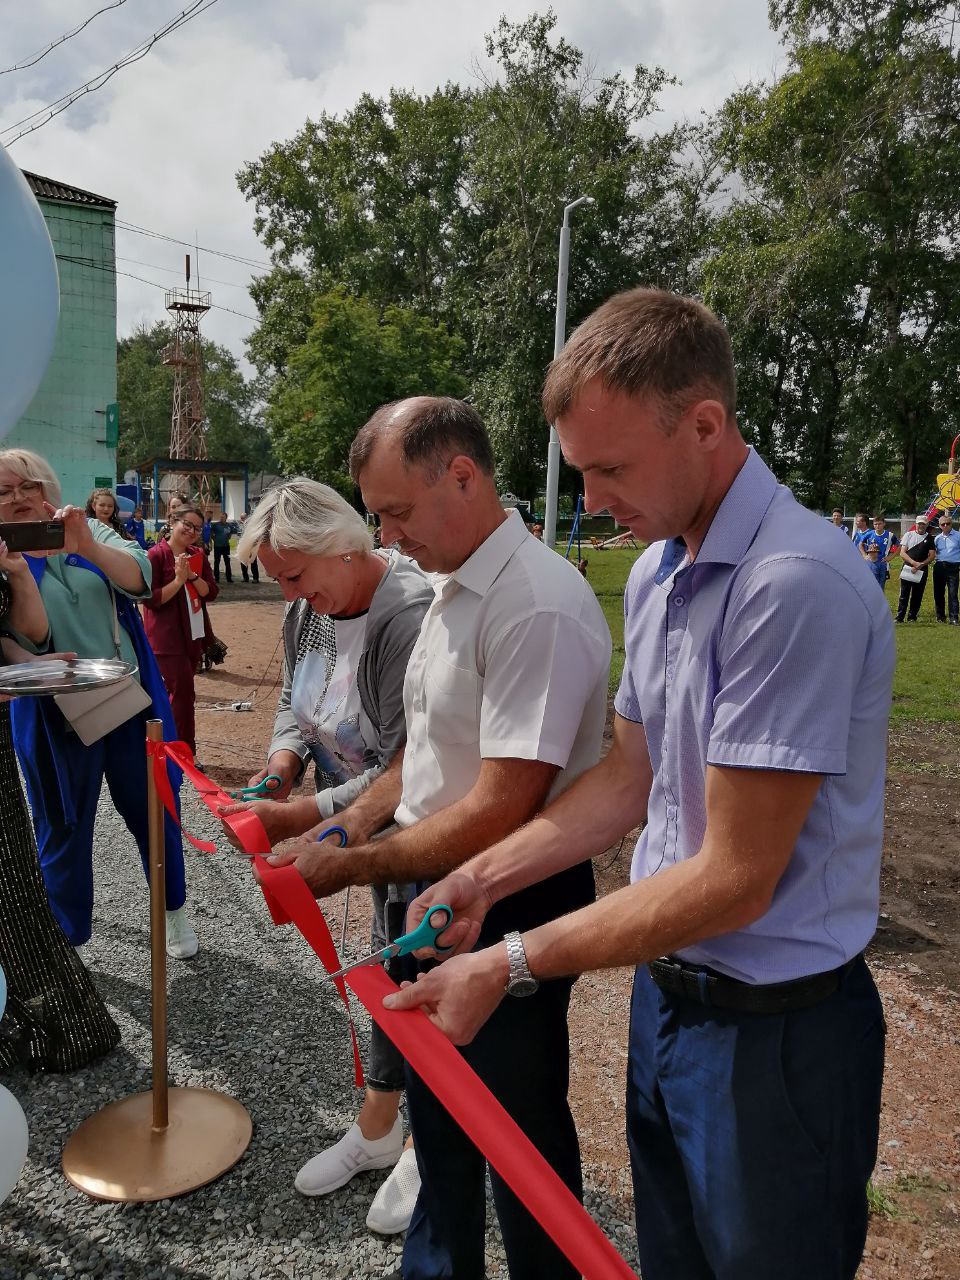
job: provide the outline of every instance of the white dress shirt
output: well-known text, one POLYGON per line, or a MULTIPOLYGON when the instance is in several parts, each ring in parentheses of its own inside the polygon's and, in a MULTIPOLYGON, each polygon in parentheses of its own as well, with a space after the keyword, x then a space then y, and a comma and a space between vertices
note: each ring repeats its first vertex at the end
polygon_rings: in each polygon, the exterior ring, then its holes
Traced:
POLYGON ((551 791, 552 797, 598 760, 606 711, 611 637, 595 594, 576 568, 529 533, 518 513, 513 510, 459 569, 434 581, 435 598, 425 616, 408 665, 404 687, 407 739, 402 772, 403 793, 395 821, 406 827, 463 798, 476 783, 483 758, 513 758, 553 763, 561 769, 551 791))

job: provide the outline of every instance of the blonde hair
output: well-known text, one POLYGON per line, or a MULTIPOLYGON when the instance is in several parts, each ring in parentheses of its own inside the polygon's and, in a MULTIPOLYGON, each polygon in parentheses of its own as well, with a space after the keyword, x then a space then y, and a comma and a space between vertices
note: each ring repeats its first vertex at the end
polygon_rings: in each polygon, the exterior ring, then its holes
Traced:
POLYGON ((37 482, 42 486, 44 498, 54 506, 59 506, 61 501, 61 487, 59 479, 47 461, 37 454, 27 449, 11 448, 0 450, 0 466, 5 467, 22 479, 37 482))
POLYGON ((243 525, 237 548, 237 557, 247 565, 256 557, 261 545, 266 542, 274 550, 296 550, 309 555, 328 556, 350 552, 369 553, 373 548, 373 539, 362 516, 339 494, 328 486, 306 477, 296 477, 276 484, 267 490, 256 508, 243 525))

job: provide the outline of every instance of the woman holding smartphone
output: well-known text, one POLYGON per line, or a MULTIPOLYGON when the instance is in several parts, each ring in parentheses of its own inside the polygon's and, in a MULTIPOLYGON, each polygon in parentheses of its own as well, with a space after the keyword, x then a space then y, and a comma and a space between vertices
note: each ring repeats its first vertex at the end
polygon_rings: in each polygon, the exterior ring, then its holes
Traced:
MULTIPOLYGON (((33 831, 19 777, 11 733, 9 698, 0 694, 0 962, 8 987, 7 1006, 0 1024, 0 1068, 20 1062, 32 1071, 68 1071, 81 1067, 115 1047, 121 1036, 81 961, 51 913, 39 865, 33 831)), ((0 646, 4 662, 29 660, 30 655, 4 634, 13 629, 38 649, 46 646, 50 632, 40 593, 22 555, 9 553, 5 542, 0 538, 0 646)))

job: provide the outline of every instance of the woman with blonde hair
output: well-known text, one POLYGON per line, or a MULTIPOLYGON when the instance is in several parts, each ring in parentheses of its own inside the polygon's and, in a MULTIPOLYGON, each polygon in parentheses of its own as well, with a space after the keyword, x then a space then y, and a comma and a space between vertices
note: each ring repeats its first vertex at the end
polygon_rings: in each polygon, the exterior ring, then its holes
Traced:
MULTIPOLYGON (((254 808, 273 843, 342 821, 349 831, 350 819, 340 812, 384 770, 406 741, 402 688, 409 656, 434 592, 419 568, 398 553, 374 550, 372 536, 363 519, 333 488, 300 476, 271 487, 246 522, 236 551, 242 562, 258 557, 265 572, 275 578, 289 603, 284 618, 284 679, 266 766, 250 780, 253 785, 272 773, 283 780, 273 799, 223 809, 254 808), (312 758, 316 794, 305 798, 286 798, 312 758)), ((367 1073, 367 1089, 358 1120, 340 1140, 300 1168, 295 1185, 304 1196, 332 1193, 361 1170, 397 1166, 378 1192, 367 1218, 369 1228, 389 1235, 406 1229, 420 1185, 412 1147, 404 1151, 399 1106, 403 1085, 403 1061, 391 1043, 374 1024, 367 1073)), ((392 884, 373 887, 373 947, 378 949, 401 934, 410 886, 392 884)))
MULTIPOLYGON (((53 648, 88 658, 119 658, 131 665, 151 704, 86 746, 52 699, 21 699, 13 704, 14 739, 32 809, 42 871, 52 910, 70 942, 79 946, 91 937, 93 898, 93 833, 102 782, 106 779, 113 802, 139 847, 146 875, 148 868, 145 726, 148 716, 163 720, 165 736, 176 736, 168 698, 134 602, 150 595, 152 572, 146 552, 98 519, 88 519, 78 506, 60 507, 60 483, 47 461, 27 449, 0 449, 0 519, 12 522, 56 519, 64 521, 63 550, 27 552, 25 558, 39 589, 49 623, 53 648)), ((178 959, 196 953, 197 939, 184 911, 185 889, 180 829, 168 816, 165 820, 167 859, 167 951, 178 959)), ((29 637, 13 637, 29 649, 29 637)))

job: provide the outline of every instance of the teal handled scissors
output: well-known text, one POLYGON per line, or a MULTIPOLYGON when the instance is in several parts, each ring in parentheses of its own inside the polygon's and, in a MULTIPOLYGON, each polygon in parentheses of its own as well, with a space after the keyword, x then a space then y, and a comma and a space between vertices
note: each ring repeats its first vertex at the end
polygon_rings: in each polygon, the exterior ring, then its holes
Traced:
POLYGON ((247 800, 253 798, 270 798, 272 794, 281 789, 283 785, 283 780, 278 774, 268 774, 257 784, 227 793, 231 798, 237 800, 247 800))
POLYGON ((431 948, 440 953, 450 951, 453 947, 439 945, 438 940, 452 921, 454 913, 450 905, 438 904, 431 908, 418 927, 396 939, 391 943, 368 956, 343 967, 327 976, 337 978, 357 968, 378 965, 394 957, 406 955, 421 948, 431 948))

